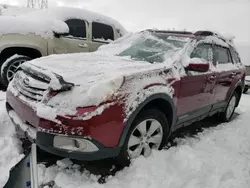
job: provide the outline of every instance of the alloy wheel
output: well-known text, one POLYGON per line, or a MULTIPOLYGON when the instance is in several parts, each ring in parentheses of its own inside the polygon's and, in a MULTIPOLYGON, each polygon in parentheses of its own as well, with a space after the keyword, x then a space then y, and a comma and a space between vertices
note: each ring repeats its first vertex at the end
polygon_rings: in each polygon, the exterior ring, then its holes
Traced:
POLYGON ((227 108, 226 113, 226 118, 229 119, 232 115, 234 111, 236 104, 236 98, 237 97, 233 96, 230 101, 227 108))
POLYGON ((150 155, 152 151, 152 149, 159 149, 160 146, 163 138, 163 131, 162 126, 160 122, 154 119, 146 119, 138 124, 134 129, 132 132, 128 141, 128 153, 131 159, 132 158, 136 158, 142 155, 146 157, 150 155))
POLYGON ((27 60, 16 60, 18 61, 14 61, 8 68, 7 73, 7 79, 9 83, 13 78, 16 72, 20 66, 22 64, 27 60))

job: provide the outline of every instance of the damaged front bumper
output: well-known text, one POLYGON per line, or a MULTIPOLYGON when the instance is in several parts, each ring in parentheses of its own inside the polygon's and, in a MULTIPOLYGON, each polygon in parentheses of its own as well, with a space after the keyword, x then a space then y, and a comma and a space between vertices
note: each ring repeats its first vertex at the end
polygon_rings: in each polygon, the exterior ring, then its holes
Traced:
MULTIPOLYGON (((15 125, 20 138, 23 139, 28 138, 31 142, 36 142, 38 146, 43 150, 56 155, 73 159, 89 161, 118 156, 120 150, 119 143, 120 137, 124 127, 122 113, 122 107, 117 105, 112 105, 102 111, 103 112, 94 116, 90 112, 91 118, 76 119, 75 117, 57 117, 60 123, 38 117, 34 109, 17 97, 12 94, 11 92, 7 91, 7 97, 6 108, 11 119, 15 125)), ((91 108, 82 108, 82 112, 95 110, 91 108)))

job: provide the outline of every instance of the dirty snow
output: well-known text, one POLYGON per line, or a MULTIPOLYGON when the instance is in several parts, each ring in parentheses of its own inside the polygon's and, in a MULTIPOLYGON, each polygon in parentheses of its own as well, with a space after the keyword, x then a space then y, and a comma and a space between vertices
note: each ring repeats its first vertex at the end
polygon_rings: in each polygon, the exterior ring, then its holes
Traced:
POLYGON ((168 150, 156 151, 148 158, 141 157, 132 162, 131 166, 119 172, 113 177, 109 177, 106 184, 102 185, 97 183, 98 176, 93 175, 86 171, 82 172, 66 159, 65 165, 55 165, 47 168, 43 165, 39 165, 39 173, 40 171, 39 182, 47 183, 53 179, 58 187, 63 188, 100 188, 110 188, 114 187, 127 188, 132 187, 145 188, 149 187, 154 188, 164 187, 169 188, 230 188, 250 188, 250 130, 249 122, 250 104, 250 95, 243 95, 240 105, 237 111, 240 115, 236 119, 229 123, 225 123, 221 124, 216 127, 206 129, 193 138, 188 137, 183 139, 179 139, 177 147, 172 147, 168 150))

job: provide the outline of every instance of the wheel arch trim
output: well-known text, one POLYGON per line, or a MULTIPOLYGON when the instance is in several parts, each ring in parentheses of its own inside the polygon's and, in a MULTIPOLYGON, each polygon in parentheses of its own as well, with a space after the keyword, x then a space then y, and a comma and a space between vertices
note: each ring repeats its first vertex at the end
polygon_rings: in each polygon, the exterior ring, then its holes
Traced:
POLYGON ((132 113, 124 124, 124 128, 120 137, 120 139, 118 145, 120 147, 122 147, 126 139, 128 133, 132 124, 136 117, 146 105, 155 100, 161 99, 162 100, 166 100, 164 101, 168 102, 172 109, 173 117, 172 123, 170 125, 169 123, 170 129, 170 134, 172 128, 176 122, 177 117, 176 112, 176 110, 173 99, 168 95, 164 93, 157 93, 159 94, 154 94, 148 97, 148 98, 138 105, 138 107, 132 113))

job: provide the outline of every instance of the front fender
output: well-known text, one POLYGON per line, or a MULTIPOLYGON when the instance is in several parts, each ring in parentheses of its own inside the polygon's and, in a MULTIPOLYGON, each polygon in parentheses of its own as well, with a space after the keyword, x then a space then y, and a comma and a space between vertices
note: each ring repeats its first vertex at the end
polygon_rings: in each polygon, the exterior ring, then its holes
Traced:
POLYGON ((31 35, 20 35, 14 34, 16 35, 5 35, 0 37, 0 53, 2 53, 2 51, 8 48, 16 47, 21 48, 31 48, 37 50, 44 56, 48 55, 47 48, 47 40, 39 36, 31 35))
POLYGON ((169 126, 173 127, 173 126, 176 122, 177 115, 176 114, 176 109, 175 107, 173 98, 168 94, 166 93, 156 93, 158 94, 153 94, 147 97, 143 102, 139 103, 135 109, 128 115, 128 117, 124 123, 125 125, 122 134, 120 138, 119 145, 119 147, 122 147, 124 143, 131 126, 136 117, 146 105, 153 101, 153 100, 160 99, 164 100, 170 104, 173 112, 173 120, 171 125, 169 126))

